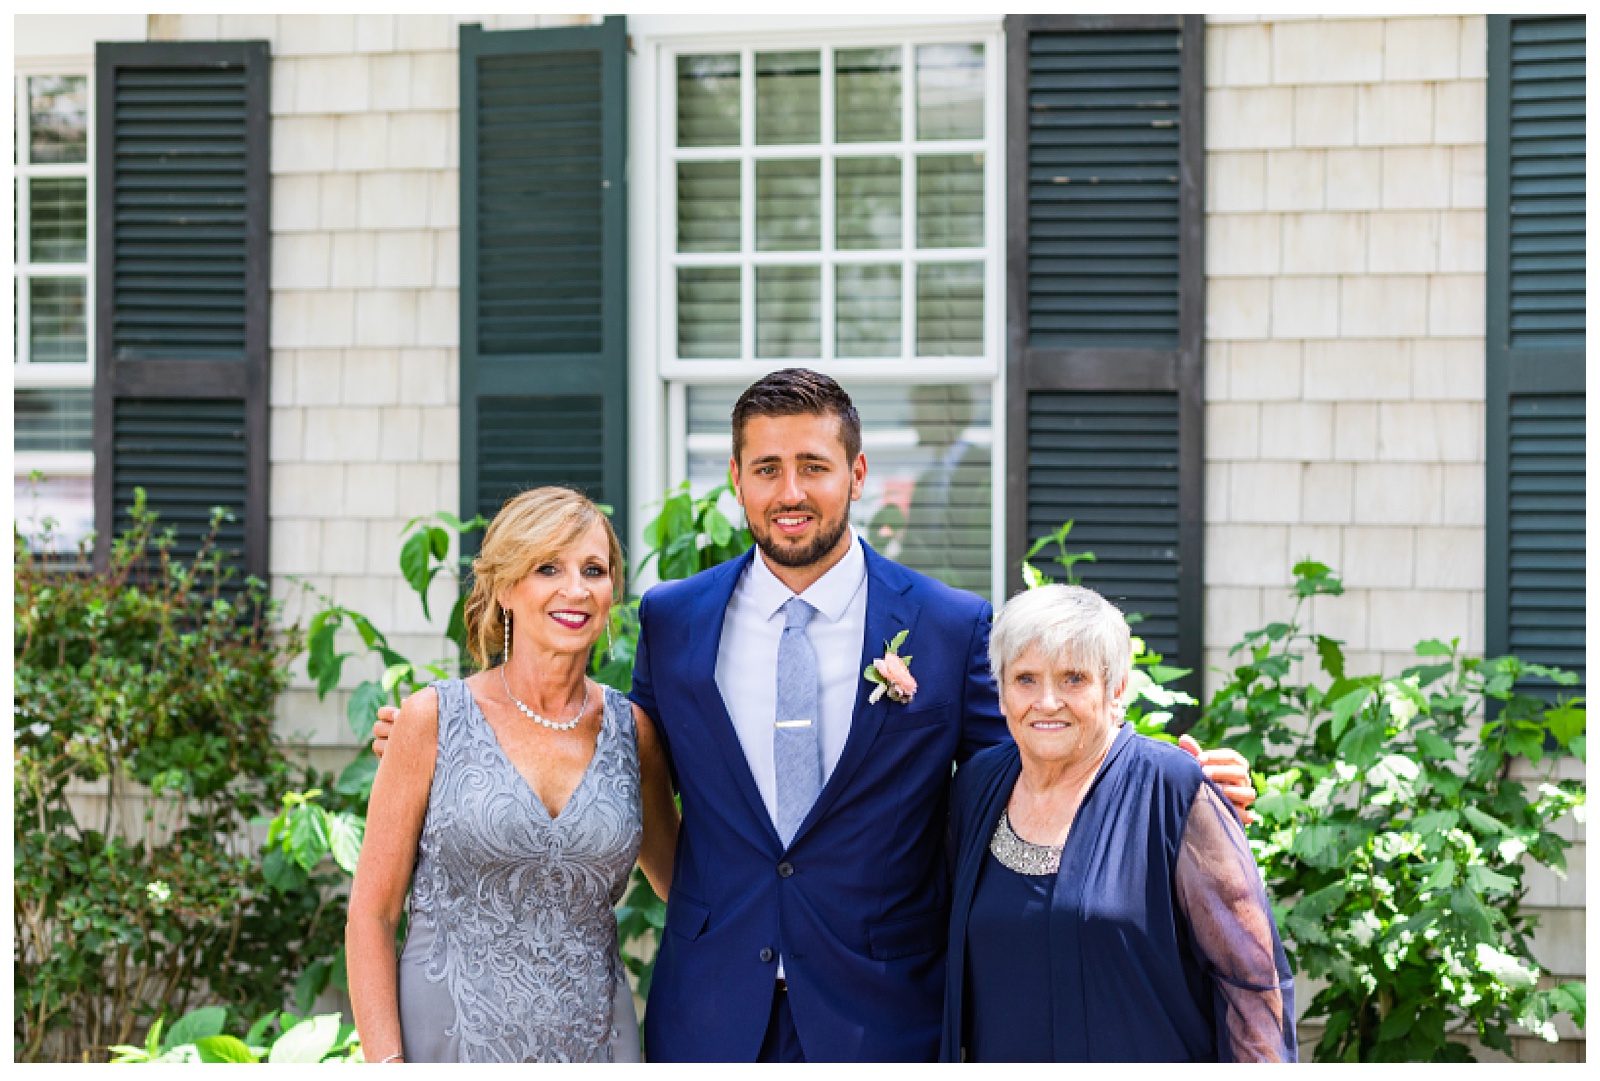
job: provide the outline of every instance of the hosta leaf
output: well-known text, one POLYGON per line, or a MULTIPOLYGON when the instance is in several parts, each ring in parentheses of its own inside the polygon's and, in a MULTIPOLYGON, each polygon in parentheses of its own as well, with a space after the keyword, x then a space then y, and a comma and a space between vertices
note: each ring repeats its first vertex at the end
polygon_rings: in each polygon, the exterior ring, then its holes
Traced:
POLYGON ((299 1023, 282 1035, 273 1045, 268 1057, 269 1063, 318 1063, 336 1045, 340 1026, 338 1014, 319 1016, 299 1023))
POLYGON ((258 1061, 245 1042, 233 1036, 224 1034, 199 1039, 195 1042, 202 1061, 209 1063, 254 1063, 258 1061))
POLYGON ((171 1048, 186 1044, 192 1044, 203 1038, 215 1036, 221 1033, 226 1023, 227 1011, 224 1007, 208 1007, 192 1011, 174 1024, 162 1042, 162 1047, 171 1048))

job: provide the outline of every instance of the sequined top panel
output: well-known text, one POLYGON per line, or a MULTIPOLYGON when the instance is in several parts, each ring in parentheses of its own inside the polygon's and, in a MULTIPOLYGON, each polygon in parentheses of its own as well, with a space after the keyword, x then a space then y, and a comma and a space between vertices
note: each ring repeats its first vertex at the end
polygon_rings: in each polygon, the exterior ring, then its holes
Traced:
POLYGON ((1007 810, 1003 808, 990 842, 990 851, 1002 865, 1018 874, 1037 876, 1044 875, 1054 875, 1058 872, 1064 845, 1050 846, 1036 845, 1017 836, 1011 827, 1007 810))

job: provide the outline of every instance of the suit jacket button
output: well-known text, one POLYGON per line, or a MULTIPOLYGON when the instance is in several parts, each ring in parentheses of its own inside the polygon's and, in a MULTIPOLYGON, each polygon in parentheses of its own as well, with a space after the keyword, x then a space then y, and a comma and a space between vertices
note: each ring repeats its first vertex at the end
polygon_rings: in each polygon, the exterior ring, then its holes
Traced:
POLYGON ((777 867, 777 872, 780 877, 787 878, 793 875, 795 870, 792 864, 787 861, 783 861, 777 867))
POLYGON ((770 963, 774 958, 774 951, 769 947, 763 947, 759 953, 759 958, 762 963, 770 963))

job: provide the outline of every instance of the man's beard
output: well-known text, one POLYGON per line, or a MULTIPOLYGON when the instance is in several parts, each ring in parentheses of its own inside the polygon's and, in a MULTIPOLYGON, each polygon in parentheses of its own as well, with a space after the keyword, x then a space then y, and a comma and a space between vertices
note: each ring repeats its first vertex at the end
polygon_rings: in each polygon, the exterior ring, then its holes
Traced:
POLYGON ((802 547, 780 547, 773 542, 773 535, 770 528, 758 528, 754 519, 749 522, 752 535, 759 549, 772 563, 789 568, 801 568, 815 564, 831 552, 849 527, 848 516, 843 516, 830 528, 820 515, 808 508, 788 508, 792 511, 816 514, 819 529, 812 541, 802 547))

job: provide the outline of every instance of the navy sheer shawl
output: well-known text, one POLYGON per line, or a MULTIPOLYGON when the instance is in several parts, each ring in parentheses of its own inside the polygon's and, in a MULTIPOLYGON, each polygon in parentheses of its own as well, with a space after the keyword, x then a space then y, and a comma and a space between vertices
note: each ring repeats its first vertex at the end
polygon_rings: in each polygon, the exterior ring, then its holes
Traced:
MULTIPOLYGON (((1248 843, 1225 797, 1207 781, 1194 759, 1175 747, 1139 736, 1123 725, 1078 810, 1050 893, 1049 942, 1051 1037, 1056 1061, 1295 1061, 1293 980, 1248 843)), ((1017 1003, 967 1001, 968 923, 990 836, 1021 771, 1019 751, 1008 742, 976 756, 958 771, 951 805, 950 834, 953 889, 941 1059, 961 1060, 965 1018, 1016 1007, 1017 1003)), ((1038 939, 1019 936, 1016 948, 1026 949, 1038 939)))

